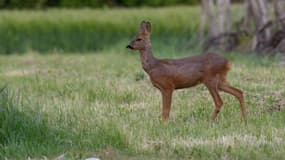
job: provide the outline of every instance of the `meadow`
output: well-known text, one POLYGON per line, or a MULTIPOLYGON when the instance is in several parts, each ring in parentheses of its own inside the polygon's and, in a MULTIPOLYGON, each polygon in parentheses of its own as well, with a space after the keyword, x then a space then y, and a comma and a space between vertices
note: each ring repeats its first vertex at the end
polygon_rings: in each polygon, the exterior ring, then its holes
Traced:
MULTIPOLYGON (((223 54, 233 62, 232 69, 228 76, 229 82, 244 91, 248 115, 246 121, 242 120, 238 100, 227 94, 222 94, 224 105, 215 123, 210 123, 210 116, 214 108, 212 98, 205 87, 201 85, 190 89, 175 92, 173 99, 173 105, 169 123, 161 122, 161 100, 160 93, 151 84, 147 76, 142 70, 138 53, 126 50, 125 46, 137 32, 137 24, 141 18, 151 18, 154 24, 153 42, 154 54, 160 58, 178 58, 201 53, 189 43, 190 39, 185 36, 185 32, 177 32, 182 28, 191 25, 187 17, 180 19, 181 24, 171 23, 164 14, 171 14, 184 15, 184 11, 180 8, 162 8, 161 10, 147 9, 136 10, 132 9, 120 9, 109 12, 102 10, 82 10, 72 11, 68 10, 34 11, 1 11, 1 27, 5 26, 3 17, 9 17, 9 25, 15 25, 15 30, 10 32, 18 36, 15 31, 20 30, 19 37, 29 32, 33 35, 41 34, 37 31, 38 27, 31 29, 23 27, 41 21, 63 23, 65 18, 70 23, 78 24, 76 16, 81 17, 81 22, 91 23, 92 19, 97 18, 107 23, 114 22, 114 28, 122 26, 117 30, 125 33, 126 38, 118 38, 114 43, 110 42, 106 46, 99 48, 68 49, 63 47, 63 51, 59 50, 60 46, 53 49, 48 42, 53 36, 53 32, 47 29, 38 38, 38 43, 26 43, 28 47, 21 50, 23 40, 19 40, 19 45, 10 46, 13 50, 10 55, 0 54, 0 159, 59 159, 63 157, 67 159, 84 159, 88 157, 98 157, 102 159, 122 159, 126 160, 163 159, 284 159, 285 147, 285 130, 284 126, 285 118, 285 92, 284 88, 285 80, 284 66, 279 65, 280 57, 257 56, 256 54, 227 53, 223 54), (37 48, 46 37, 47 41, 43 50, 37 48), (122 22, 125 17, 130 29, 123 30, 127 23, 122 22), (123 16, 118 19, 110 19, 115 15, 123 16), (20 14, 29 15, 22 19, 20 14), (96 16, 98 12, 102 12, 100 17, 96 16), (170 37, 162 35, 169 32, 170 37), (142 12, 147 16, 139 16, 142 12)), ((55 34, 54 36, 62 35, 69 43, 65 46, 71 46, 79 42, 80 37, 69 40, 63 34, 55 34)), ((186 7, 181 8, 193 13, 193 19, 198 18, 198 8, 194 11, 186 7)), ((90 38, 90 44, 99 45, 90 38)), ((31 35, 27 40, 35 41, 31 35)), ((0 44, 4 49, 7 46, 0 44)), ((7 53, 3 48, 2 53, 7 53)))
MULTIPOLYGON (((115 46, 120 45, 122 40, 128 40, 133 37, 139 27, 138 24, 143 20, 148 20, 154 22, 152 41, 160 41, 163 45, 175 42, 180 43, 186 42, 194 47, 197 40, 197 32, 199 24, 200 12, 199 7, 179 6, 178 7, 154 8, 114 9, 64 9, 34 10, 0 10, 0 54, 25 53, 35 49, 41 53, 46 53, 55 51, 60 52, 80 52, 84 53, 90 51, 96 51, 115 46)), ((240 19, 243 12, 236 12, 241 6, 234 6, 234 19, 240 19)), ((187 45, 183 44, 179 46, 188 46, 187 45)))

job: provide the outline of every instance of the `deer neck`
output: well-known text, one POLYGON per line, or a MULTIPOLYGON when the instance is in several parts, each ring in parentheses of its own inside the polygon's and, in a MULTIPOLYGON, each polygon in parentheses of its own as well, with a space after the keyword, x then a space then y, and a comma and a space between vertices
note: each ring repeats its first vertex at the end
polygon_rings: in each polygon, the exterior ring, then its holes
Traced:
POLYGON ((140 56, 142 65, 144 70, 148 73, 150 72, 153 67, 154 69, 155 64, 156 66, 157 60, 153 55, 152 50, 150 45, 145 48, 146 49, 140 50, 140 56))

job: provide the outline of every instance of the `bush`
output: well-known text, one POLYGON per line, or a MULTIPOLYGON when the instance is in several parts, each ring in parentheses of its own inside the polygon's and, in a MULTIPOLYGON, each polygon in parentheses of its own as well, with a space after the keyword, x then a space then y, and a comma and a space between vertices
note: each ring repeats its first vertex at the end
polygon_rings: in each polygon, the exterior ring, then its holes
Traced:
POLYGON ((163 6, 185 4, 189 4, 193 5, 199 3, 199 0, 143 0, 145 1, 137 0, 0 0, 0 7, 3 8, 40 8, 53 7, 74 8, 88 7, 95 8, 106 6, 112 7, 115 6, 129 7, 148 6, 154 6, 152 7, 163 6))
POLYGON ((6 1, 4 0, 0 0, 0 8, 4 8, 6 4, 6 1))
POLYGON ((83 1, 73 0, 61 0, 59 4, 60 7, 71 8, 69 7, 74 8, 89 7, 100 7, 104 5, 104 2, 101 0, 87 0, 83 1))
POLYGON ((142 4, 140 0, 123 0, 120 2, 122 6, 130 7, 139 6, 142 4))
POLYGON ((70 52, 93 51, 105 48, 127 40, 123 43, 127 43, 138 31, 140 21, 146 19, 153 22, 153 37, 160 41, 166 41, 167 44, 172 37, 181 37, 178 39, 186 39, 192 37, 196 33, 199 19, 195 18, 199 16, 198 7, 172 7, 170 8, 133 10, 125 9, 99 10, 91 10, 87 9, 81 10, 48 10, 43 12, 41 11, 2 11, 0 15, 0 54, 7 53, 5 54, 16 53, 23 53, 32 50, 38 51, 42 53, 54 50, 57 50, 65 52, 70 52), (172 17, 171 21, 169 21, 169 17, 172 17))
POLYGON ((43 8, 45 5, 47 1, 48 0, 8 0, 7 2, 7 6, 10 8, 43 8))

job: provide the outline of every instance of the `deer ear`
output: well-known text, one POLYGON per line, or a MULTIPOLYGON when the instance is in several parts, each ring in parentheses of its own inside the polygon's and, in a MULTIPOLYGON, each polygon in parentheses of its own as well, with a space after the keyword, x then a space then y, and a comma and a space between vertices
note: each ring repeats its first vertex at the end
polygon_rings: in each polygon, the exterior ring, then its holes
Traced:
POLYGON ((146 22, 146 29, 150 34, 151 32, 151 23, 150 22, 146 22))
POLYGON ((151 26, 150 22, 142 21, 140 27, 142 33, 150 33, 151 31, 151 26))
POLYGON ((142 32, 145 32, 146 30, 146 21, 142 21, 140 25, 140 28, 142 32))

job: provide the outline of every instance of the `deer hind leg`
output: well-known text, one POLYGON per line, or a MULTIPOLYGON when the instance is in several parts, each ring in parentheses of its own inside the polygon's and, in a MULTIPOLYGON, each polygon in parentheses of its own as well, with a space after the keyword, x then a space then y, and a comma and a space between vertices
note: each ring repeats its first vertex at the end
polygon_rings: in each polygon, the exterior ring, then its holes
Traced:
POLYGON ((233 87, 226 82, 221 82, 223 83, 219 83, 219 89, 234 96, 239 100, 241 108, 241 110, 243 118, 247 117, 246 116, 246 112, 244 98, 243 93, 242 91, 238 89, 233 87))
POLYGON ((213 98, 215 105, 215 109, 211 117, 211 120, 214 121, 223 105, 223 102, 218 92, 218 87, 217 89, 218 84, 218 80, 213 80, 211 81, 207 83, 206 82, 206 87, 207 87, 210 93, 213 98))
POLYGON ((161 89, 160 92, 161 90, 162 98, 162 117, 164 121, 166 121, 170 118, 169 117, 171 106, 172 97, 173 89, 161 89))

